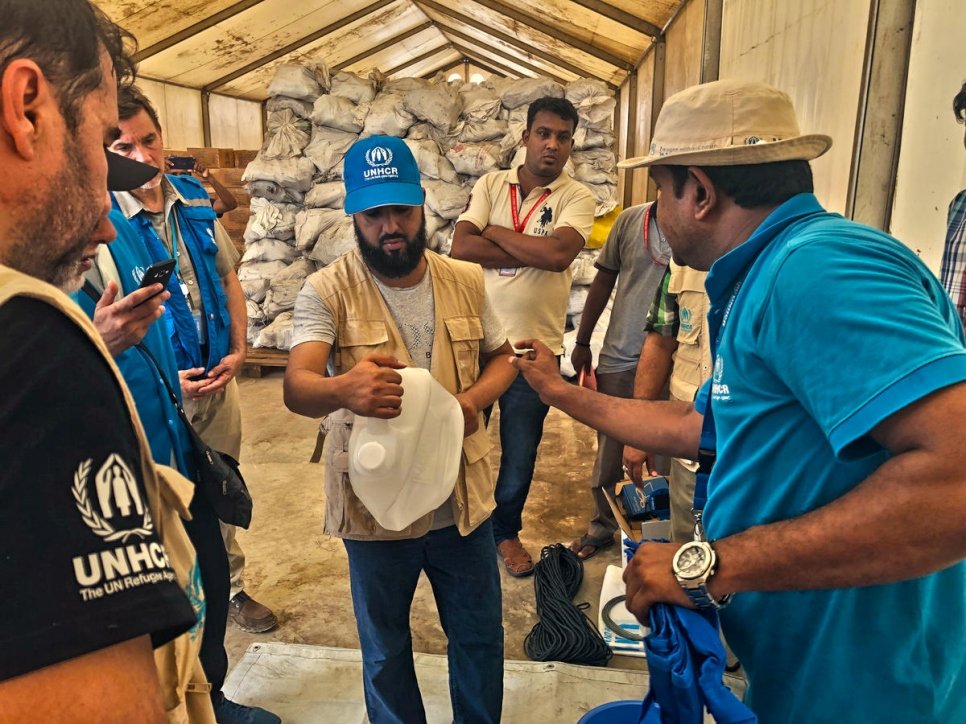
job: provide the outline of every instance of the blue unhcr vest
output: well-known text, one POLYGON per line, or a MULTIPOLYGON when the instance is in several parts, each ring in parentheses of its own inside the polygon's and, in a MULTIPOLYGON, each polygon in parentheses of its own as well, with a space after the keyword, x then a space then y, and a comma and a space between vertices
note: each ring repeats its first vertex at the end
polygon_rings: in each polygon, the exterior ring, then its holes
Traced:
MULTIPOLYGON (((171 297, 166 303, 165 320, 167 324, 179 370, 201 367, 209 370, 228 354, 230 342, 230 319, 227 306, 227 298, 215 262, 218 249, 214 234, 214 224, 217 217, 210 204, 209 195, 195 178, 167 175, 166 177, 186 202, 177 201, 172 208, 178 231, 193 265, 201 296, 208 343, 206 358, 199 339, 197 327, 188 302, 176 275, 172 275, 168 287, 171 297)), ((154 229, 146 212, 142 211, 131 218, 130 222, 140 237, 153 263, 172 257, 154 229)), ((112 198, 114 208, 119 209, 116 198, 112 198)))
MULTIPOLYGON (((194 479, 195 471, 190 440, 155 365, 141 350, 131 347, 115 357, 115 361, 130 391, 149 442, 153 459, 159 464, 172 465, 172 451, 177 469, 189 479, 194 479)), ((110 219, 117 232, 117 239, 108 247, 119 274, 122 286, 118 298, 138 289, 141 277, 151 261, 135 231, 120 211, 114 209, 110 214, 110 219)), ((156 323, 149 328, 142 342, 161 366, 171 386, 179 391, 177 369, 174 353, 163 325, 156 323)), ((93 318, 95 303, 83 290, 71 295, 88 317, 93 318)))

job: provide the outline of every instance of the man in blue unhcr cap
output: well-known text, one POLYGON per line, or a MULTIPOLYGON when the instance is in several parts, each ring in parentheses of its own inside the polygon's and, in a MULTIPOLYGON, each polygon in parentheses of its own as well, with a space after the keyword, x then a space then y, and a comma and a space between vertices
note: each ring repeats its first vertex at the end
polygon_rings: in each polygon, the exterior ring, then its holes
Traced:
POLYGON ((660 111, 649 156, 624 162, 627 167, 647 166, 658 187, 659 217, 675 260, 706 271, 713 372, 693 403, 615 399, 562 383, 551 352, 538 341, 528 359, 514 360, 544 400, 590 425, 639 448, 699 460, 698 488, 707 472, 705 501, 695 495, 703 537, 684 544, 643 544, 626 570, 628 608, 644 621, 654 602, 719 608, 723 632, 748 673, 747 702, 763 722, 966 722, 966 444, 966 336, 954 305, 933 274, 907 246, 881 232, 825 211, 813 194, 810 161, 829 149, 830 137, 800 132, 789 96, 761 83, 727 80, 692 87, 669 98, 660 111))
POLYGON ((409 613, 420 571, 425 571, 433 589, 442 625, 447 637, 453 721, 494 722, 500 720, 502 704, 503 635, 500 581, 490 518, 494 503, 494 478, 487 459, 491 444, 482 420, 482 410, 496 400, 516 376, 508 361, 512 349, 486 295, 480 266, 437 255, 425 248, 424 194, 416 161, 401 138, 376 136, 360 140, 349 149, 344 162, 345 211, 353 217, 358 247, 308 278, 296 301, 292 347, 285 380, 285 403, 292 411, 311 417, 327 416, 325 448, 326 533, 343 539, 348 554, 352 596, 363 657, 364 693, 370 722, 419 722, 427 720, 414 669, 409 613), (354 493, 346 452, 354 416, 390 419, 400 415, 402 367, 423 367, 457 400, 463 414, 462 462, 454 490, 440 507, 418 517, 401 530, 384 529, 354 493), (326 374, 331 359, 335 375, 326 374))

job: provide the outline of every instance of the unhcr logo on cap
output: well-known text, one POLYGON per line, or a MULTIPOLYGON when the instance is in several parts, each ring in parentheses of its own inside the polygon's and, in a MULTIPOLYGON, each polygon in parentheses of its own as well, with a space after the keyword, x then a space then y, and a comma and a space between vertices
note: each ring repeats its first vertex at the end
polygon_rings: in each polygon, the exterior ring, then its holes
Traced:
POLYGON ((368 164, 373 167, 385 166, 392 162, 393 156, 391 150, 385 147, 379 146, 374 146, 366 151, 365 158, 368 164))
POLYGON ((394 166, 390 166, 394 156, 389 148, 381 146, 375 146, 365 151, 365 158, 367 163, 370 167, 363 172, 363 177, 365 180, 388 179, 395 179, 399 177, 398 169, 394 166))

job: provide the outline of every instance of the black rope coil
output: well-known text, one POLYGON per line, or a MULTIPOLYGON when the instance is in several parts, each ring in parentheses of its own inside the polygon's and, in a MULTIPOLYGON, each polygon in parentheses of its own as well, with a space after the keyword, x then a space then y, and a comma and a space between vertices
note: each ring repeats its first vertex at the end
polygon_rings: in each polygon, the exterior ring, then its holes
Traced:
POLYGON ((525 650, 530 659, 536 661, 556 661, 605 667, 613 655, 594 624, 584 612, 590 605, 586 603, 574 604, 573 599, 580 587, 583 576, 583 563, 577 555, 560 543, 542 548, 540 559, 535 566, 534 582, 537 613, 540 620, 528 634, 524 642, 525 650))

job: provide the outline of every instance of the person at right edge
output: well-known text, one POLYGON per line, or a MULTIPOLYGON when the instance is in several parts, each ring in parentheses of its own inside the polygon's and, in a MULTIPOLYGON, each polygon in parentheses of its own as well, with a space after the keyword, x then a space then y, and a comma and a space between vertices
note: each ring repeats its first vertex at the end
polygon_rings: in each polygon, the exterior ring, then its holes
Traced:
MULTIPOLYGON (((947 221, 947 232, 941 265, 940 280, 956 306, 962 323, 966 327, 966 188, 958 193, 949 206, 947 221)), ((953 101, 953 110, 957 121, 961 124, 966 120, 966 83, 964 83, 953 101)), ((966 135, 964 135, 964 145, 966 145, 966 135)))
MULTIPOLYGON (((594 222, 595 199, 585 186, 569 177, 564 168, 570 156, 579 119, 573 104, 563 98, 544 97, 533 102, 528 108, 526 129, 522 138, 527 153, 522 166, 486 174, 476 182, 466 209, 458 218, 454 231, 451 256, 482 265, 487 292, 511 340, 534 336, 544 339, 558 357, 563 352, 563 334, 572 276, 570 265, 586 242, 594 222)), ((549 409, 521 375, 499 399, 501 458, 496 487, 496 508, 493 514, 494 539, 508 575, 518 577, 533 574, 534 562, 520 540, 523 511, 532 481, 544 421, 549 409)))
POLYGON ((908 246, 882 232, 825 211, 814 196, 810 163, 832 145, 829 136, 801 133, 789 95, 761 83, 728 79, 691 87, 669 98, 660 110, 648 156, 624 162, 625 167, 648 166, 658 189, 658 217, 676 261, 706 271, 713 374, 693 402, 617 399, 561 381, 553 352, 537 340, 519 340, 534 349, 524 358, 511 358, 544 400, 581 421, 640 449, 701 461, 695 504, 701 511, 701 539, 685 543, 644 542, 626 568, 627 608, 644 623, 655 602, 718 610, 724 635, 747 672, 746 702, 764 724, 811 722, 964 722, 966 717, 966 429, 966 337, 956 309, 936 277, 908 246))

